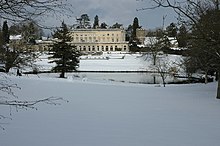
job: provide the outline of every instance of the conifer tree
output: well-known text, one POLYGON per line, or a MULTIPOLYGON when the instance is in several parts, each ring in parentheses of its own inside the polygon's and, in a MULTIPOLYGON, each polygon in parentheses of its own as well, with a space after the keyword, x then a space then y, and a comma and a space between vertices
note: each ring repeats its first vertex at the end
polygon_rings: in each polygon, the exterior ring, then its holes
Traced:
POLYGON ((69 34, 69 31, 66 24, 63 21, 62 24, 61 29, 59 29, 55 32, 55 36, 59 39, 58 40, 52 47, 52 49, 50 53, 52 56, 49 58, 54 60, 49 63, 56 63, 56 65, 52 70, 56 72, 61 72, 60 77, 61 78, 65 78, 65 73, 71 71, 76 71, 78 66, 79 66, 79 58, 80 54, 78 50, 73 46, 70 44, 69 43, 71 40, 71 38, 69 34))
POLYGON ((2 31, 3 45, 5 45, 9 43, 9 31, 7 23, 7 21, 4 21, 2 31))
POLYGON ((183 23, 179 29, 179 33, 177 35, 178 46, 181 47, 186 47, 187 45, 187 36, 188 38, 187 34, 188 36, 186 28, 184 24, 183 23))
POLYGON ((172 23, 166 28, 167 34, 169 37, 176 37, 177 33, 177 28, 175 24, 173 23, 172 23))
POLYGON ((2 29, 2 35, 1 40, 2 38, 2 43, 0 57, 2 61, 5 65, 5 72, 9 72, 10 68, 14 66, 14 62, 17 57, 17 55, 15 51, 9 50, 9 45, 8 47, 9 41, 9 28, 7 24, 7 21, 4 21, 2 29))
POLYGON ((133 40, 137 40, 136 31, 138 27, 139 29, 139 21, 137 17, 135 17, 133 23, 132 37, 133 40))
POLYGON ((96 15, 94 19, 93 29, 97 29, 95 28, 99 27, 99 19, 97 15, 96 15))
POLYGON ((117 23, 113 24, 111 28, 116 28, 120 29, 123 25, 116 22, 117 23))

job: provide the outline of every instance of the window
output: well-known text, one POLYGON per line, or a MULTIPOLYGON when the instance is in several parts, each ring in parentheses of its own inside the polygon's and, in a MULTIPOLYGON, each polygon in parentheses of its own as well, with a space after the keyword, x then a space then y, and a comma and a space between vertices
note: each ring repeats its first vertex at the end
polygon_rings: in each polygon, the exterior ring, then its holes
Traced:
POLYGON ((107 45, 106 47, 106 51, 108 51, 109 50, 107 45))
POLYGON ((89 42, 92 42, 92 37, 89 37, 89 42))
POLYGON ((110 51, 113 51, 113 46, 111 46, 110 49, 110 51))

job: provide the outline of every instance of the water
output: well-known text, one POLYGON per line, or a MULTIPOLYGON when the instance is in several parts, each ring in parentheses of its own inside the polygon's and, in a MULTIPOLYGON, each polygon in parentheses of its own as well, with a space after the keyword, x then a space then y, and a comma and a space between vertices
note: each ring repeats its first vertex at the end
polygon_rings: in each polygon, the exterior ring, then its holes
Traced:
MULTIPOLYGON (((72 73, 67 76, 71 77, 72 75, 72 78, 85 80, 92 81, 107 81, 118 82, 131 83, 148 84, 161 84, 163 83, 160 74, 156 73, 98 73, 84 72, 82 73, 72 73)), ((181 81, 173 76, 167 75, 165 82, 167 83, 172 82, 176 82, 181 81)))

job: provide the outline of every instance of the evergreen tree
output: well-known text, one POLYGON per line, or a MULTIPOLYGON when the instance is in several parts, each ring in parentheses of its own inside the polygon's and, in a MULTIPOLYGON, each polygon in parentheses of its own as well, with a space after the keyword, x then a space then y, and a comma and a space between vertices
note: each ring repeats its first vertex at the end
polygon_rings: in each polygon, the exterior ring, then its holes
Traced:
POLYGON ((77 18, 77 24, 78 22, 77 26, 78 24, 77 28, 91 28, 90 22, 90 18, 89 18, 88 14, 82 14, 80 18, 77 18))
POLYGON ((102 25, 100 26, 102 30, 103 29, 107 29, 108 25, 104 22, 100 24, 102 25))
POLYGON ((1 33, 1 37, 0 44, 1 44, 0 55, 1 62, 5 63, 4 64, 4 70, 7 74, 11 68, 14 67, 20 68, 22 66, 27 66, 32 67, 33 64, 32 64, 34 60, 36 57, 37 56, 32 53, 27 51, 22 51, 23 46, 25 48, 26 48, 24 44, 22 43, 17 44, 10 47, 10 49, 8 45, 7 45, 9 42, 9 30, 7 24, 7 22, 4 22, 4 24, 2 30, 5 30, 1 33))
POLYGON ((25 40, 25 43, 33 44, 37 43, 35 41, 36 39, 40 39, 43 35, 43 31, 42 28, 40 28, 37 24, 37 22, 33 21, 26 21, 24 22, 12 25, 9 29, 10 34, 13 35, 22 35, 23 39, 24 42, 25 40))
MULTIPOLYGON (((168 0, 164 1, 160 0, 154 0, 154 2, 157 6, 155 8, 161 7, 174 9, 175 13, 178 14, 180 22, 184 23, 188 27, 190 32, 194 31, 191 35, 187 45, 189 47, 193 50, 199 47, 201 47, 199 51, 202 53, 201 59, 205 54, 209 55, 214 59, 207 58, 207 62, 211 62, 212 66, 214 66, 218 73, 219 78, 220 76, 220 22, 220 2, 219 0, 215 0, 199 1, 189 0, 181 2, 181 3, 176 0, 168 0)), ((218 80, 217 99, 220 99, 220 79, 218 80)))
POLYGON ((52 56, 51 55, 50 59, 55 59, 49 63, 51 63, 55 62, 56 64, 56 65, 52 70, 56 72, 61 72, 60 77, 63 78, 65 77, 65 73, 69 71, 76 71, 78 66, 79 66, 79 58, 80 54, 78 50, 70 44, 68 42, 72 41, 71 40, 71 38, 69 34, 69 31, 66 24, 63 21, 62 24, 61 29, 57 29, 56 33, 55 31, 56 36, 59 40, 52 46, 52 49, 50 53, 52 56))
POLYGON ((9 44, 9 29, 7 23, 7 21, 4 21, 2 31, 3 45, 9 44))
POLYGON ((187 35, 187 31, 185 25, 184 24, 180 26, 182 27, 179 28, 179 33, 177 35, 178 46, 181 47, 186 47, 187 45, 187 40, 188 36, 187 35))
POLYGON ((113 24, 111 28, 120 28, 124 25, 118 23, 114 23, 116 24, 113 24))
POLYGON ((172 23, 166 28, 167 34, 169 37, 176 37, 177 33, 177 28, 175 24, 173 23, 172 23))
POLYGON ((99 19, 97 14, 94 19, 93 29, 95 29, 99 27, 99 19))
POLYGON ((0 52, 1 54, 3 44, 2 31, 0 29, 0 52))
POLYGON ((132 32, 132 39, 133 41, 137 41, 136 31, 138 27, 139 28, 140 28, 139 23, 139 21, 137 17, 134 18, 132 29, 133 27, 132 32))
POLYGON ((90 27, 90 19, 88 15, 89 14, 83 14, 82 16, 81 14, 82 24, 84 28, 86 28, 90 27))
POLYGON ((131 41, 132 33, 132 25, 129 25, 126 30, 126 41, 131 41))
MULTIPOLYGON (((199 69, 203 71, 204 71, 205 75, 206 83, 207 81, 207 75, 209 71, 214 70, 220 71, 220 58, 218 54, 220 53, 220 10, 211 9, 206 11, 206 13, 200 15, 200 18, 197 23, 192 27, 192 31, 189 46, 189 51, 190 59, 193 60, 195 66, 199 69)), ((219 99, 220 97, 220 91, 218 97, 219 99)))
POLYGON ((1 41, 2 43, 0 55, 1 61, 5 64, 4 69, 5 67, 5 72, 9 72, 9 69, 14 66, 14 62, 17 57, 17 53, 13 50, 10 50, 7 45, 8 43, 9 45, 9 28, 7 24, 7 21, 4 21, 2 29, 2 34, 1 39, 2 39, 1 41))

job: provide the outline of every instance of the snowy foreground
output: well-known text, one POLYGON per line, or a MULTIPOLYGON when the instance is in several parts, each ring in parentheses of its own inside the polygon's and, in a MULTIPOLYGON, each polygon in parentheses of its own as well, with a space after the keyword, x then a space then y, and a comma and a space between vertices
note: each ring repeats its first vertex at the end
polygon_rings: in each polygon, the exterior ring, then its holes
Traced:
MULTIPOLYGON (((215 100, 217 83, 203 84, 179 85, 169 85, 165 88, 152 85, 146 85, 115 83, 112 82, 104 83, 87 82, 79 80, 74 80, 51 78, 39 78, 35 76, 27 76, 17 77, 11 76, 11 81, 17 83, 22 89, 21 91, 17 90, 14 92, 22 99, 28 96, 30 100, 55 96, 62 97, 69 101, 68 103, 60 101, 61 105, 56 106, 41 104, 38 105, 38 110, 21 110, 17 112, 12 108, 12 116, 13 120, 3 126, 7 129, 0 131, 0 145, 3 146, 219 146, 220 142, 220 100, 215 100)), ((5 107, 1 107, 1 114, 9 115, 10 109, 5 107)))

